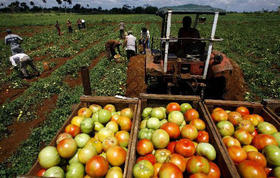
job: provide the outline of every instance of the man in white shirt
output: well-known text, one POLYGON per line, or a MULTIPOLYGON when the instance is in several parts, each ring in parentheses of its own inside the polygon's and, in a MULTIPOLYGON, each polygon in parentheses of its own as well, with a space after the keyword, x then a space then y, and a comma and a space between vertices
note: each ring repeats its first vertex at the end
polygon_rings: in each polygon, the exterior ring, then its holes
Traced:
POLYGON ((33 63, 31 58, 27 55, 24 53, 20 53, 16 54, 10 57, 10 62, 11 62, 13 66, 17 68, 18 67, 22 73, 25 79, 26 78, 30 78, 30 76, 27 72, 26 67, 27 69, 27 65, 28 65, 36 72, 36 76, 39 76, 39 72, 33 63))
POLYGON ((11 49, 12 55, 16 55, 15 54, 23 52, 22 48, 21 48, 20 44, 23 39, 19 36, 15 34, 12 34, 12 31, 9 29, 7 29, 6 32, 7 32, 7 36, 5 36, 5 43, 6 45, 10 45, 11 49))
POLYGON ((137 51, 136 37, 132 35, 132 31, 128 31, 128 37, 127 35, 124 43, 127 54, 127 58, 130 59, 130 57, 135 56, 135 55, 137 51))

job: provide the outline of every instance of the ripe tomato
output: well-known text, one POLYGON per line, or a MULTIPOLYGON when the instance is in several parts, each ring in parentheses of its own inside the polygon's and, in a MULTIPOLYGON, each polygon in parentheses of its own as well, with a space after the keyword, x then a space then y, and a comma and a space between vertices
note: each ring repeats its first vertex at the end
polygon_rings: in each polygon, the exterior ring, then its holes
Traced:
POLYGON ((178 125, 174 123, 170 122, 167 122, 160 127, 160 128, 166 131, 171 139, 177 139, 180 135, 180 129, 178 125))
POLYGON ((81 108, 78 110, 78 116, 82 116, 86 118, 88 118, 92 115, 92 111, 88 108, 85 107, 81 108))
POLYGON ((209 176, 203 173, 197 173, 190 175, 189 178, 209 178, 209 176))
POLYGON ((198 132, 195 126, 189 124, 184 126, 181 128, 181 135, 184 139, 185 138, 192 140, 196 139, 198 135, 198 132))
POLYGON ((232 146, 237 146, 241 147, 241 146, 240 142, 236 139, 230 136, 225 136, 225 138, 224 136, 222 140, 223 142, 226 146, 228 148, 232 146))
POLYGON ((228 120, 228 115, 226 111, 222 110, 218 110, 214 112, 213 111, 211 115, 212 119, 216 122, 224 121, 228 120))
POLYGON ((250 160, 246 160, 242 161, 239 165, 238 163, 238 169, 242 177, 246 178, 251 177, 265 178, 267 177, 264 168, 254 161, 250 160))
POLYGON ((183 173, 181 171, 175 164, 171 163, 163 163, 159 171, 159 174, 158 174, 160 178, 183 178, 183 173))
POLYGON ((258 120, 258 124, 259 123, 264 121, 263 117, 257 114, 251 114, 258 120))
POLYGON ((168 104, 166 108, 168 114, 169 113, 172 111, 181 111, 181 108, 179 104, 175 102, 172 102, 168 104))
POLYGON ((158 176, 159 171, 162 165, 162 163, 156 163, 152 166, 154 166, 154 173, 153 178, 157 178, 158 176))
POLYGON ((201 142, 203 142, 208 143, 209 141, 209 136, 208 132, 204 131, 200 131, 199 130, 198 135, 196 139, 196 141, 200 143, 201 142))
POLYGON ((253 136, 247 131, 243 129, 238 129, 240 130, 235 131, 234 135, 241 144, 247 145, 251 143, 252 142, 253 136))
POLYGON ((125 163, 126 157, 126 149, 125 151, 122 147, 118 146, 112 146, 114 147, 110 147, 106 153, 106 157, 110 164, 114 166, 120 166, 125 163))
POLYGON ((184 157, 182 155, 174 153, 174 154, 171 155, 169 161, 170 162, 174 164, 183 172, 185 171, 187 162, 186 161, 184 157))
POLYGON ((128 131, 130 131, 132 124, 131 120, 127 117, 125 116, 120 116, 117 123, 120 125, 121 130, 128 131))
POLYGON ((241 147, 237 146, 232 146, 228 148, 228 151, 229 155, 233 161, 235 163, 239 163, 245 160, 246 160, 247 156, 247 154, 241 147))
POLYGON ((195 119, 198 119, 199 117, 199 112, 198 114, 197 110, 193 109, 191 109, 187 110, 184 114, 185 120, 187 121, 191 121, 195 119))
POLYGON ((176 152, 175 151, 176 142, 178 141, 172 141, 171 143, 170 141, 167 147, 168 150, 172 153, 176 152))
POLYGON ((120 116, 121 115, 115 114, 111 117, 111 121, 114 121, 118 123, 118 118, 119 120, 120 116))
POLYGON ((126 131, 118 131, 115 135, 115 136, 117 139, 120 146, 127 147, 129 142, 129 138, 130 136, 128 132, 126 131))
POLYGON ((220 174, 221 175, 219 167, 214 163, 213 162, 209 162, 210 166, 210 170, 208 174, 208 178, 220 178, 220 174))
POLYGON ((140 140, 137 144, 137 145, 136 149, 138 154, 141 155, 145 155, 150 153, 154 150, 153 143, 148 139, 144 139, 140 140))
POLYGON ((278 146, 278 144, 276 140, 273 136, 266 134, 259 134, 255 136, 252 142, 252 145, 256 147, 258 150, 262 150, 265 146, 270 145, 274 145, 278 146))
POLYGON ((116 110, 115 106, 111 104, 108 104, 104 106, 104 109, 109 111, 112 112, 116 112, 116 110))
POLYGON ((153 165, 156 163, 156 157, 152 154, 147 154, 147 155, 139 157, 136 162, 137 163, 142 160, 146 160, 150 161, 153 165))
POLYGON ((254 137, 257 135, 258 135, 258 133, 256 129, 250 134, 254 137))
POLYGON ((223 110, 223 111, 225 110, 219 107, 215 108, 214 108, 212 112, 217 112, 215 111, 223 110))
POLYGON ((242 117, 246 115, 249 115, 250 113, 248 109, 249 108, 243 107, 245 106, 241 106, 237 108, 236 111, 239 112, 242 116, 242 117))
POLYGON ((238 125, 240 121, 242 121, 243 120, 241 114, 238 112, 232 111, 234 112, 230 112, 228 115, 228 120, 234 125, 238 125))
POLYGON ((60 156, 64 158, 69 158, 71 157, 76 153, 77 147, 76 141, 72 138, 67 138, 59 142, 59 144, 57 146, 57 150, 60 156))
POLYGON ((100 156, 96 155, 98 156, 93 156, 90 160, 86 162, 86 166, 85 169, 87 174, 92 177, 101 177, 105 176, 109 168, 109 164, 107 160, 104 157, 100 156))
POLYGON ((259 122, 259 121, 255 115, 251 114, 243 116, 243 120, 247 120, 251 121, 251 123, 255 126, 257 126, 259 122))
POLYGON ((188 139, 181 139, 178 141, 177 142, 175 146, 175 152, 180 154, 185 157, 188 157, 194 155, 194 154, 196 150, 195 151, 195 146, 193 142, 188 139))
POLYGON ((196 127, 198 131, 199 130, 204 130, 206 126, 205 127, 205 122, 203 120, 199 119, 193 119, 190 123, 190 125, 192 125, 196 127))
POLYGON ((258 152, 254 151, 250 151, 248 152, 247 153, 247 159, 250 160, 251 160, 261 165, 262 167, 266 167, 267 163, 266 159, 264 155, 258 152))
POLYGON ((65 127, 65 132, 70 134, 74 137, 78 134, 80 133, 80 127, 77 126, 72 124, 70 124, 65 127))
POLYGON ((43 168, 41 169, 37 172, 37 176, 43 176, 46 171, 47 170, 43 168))

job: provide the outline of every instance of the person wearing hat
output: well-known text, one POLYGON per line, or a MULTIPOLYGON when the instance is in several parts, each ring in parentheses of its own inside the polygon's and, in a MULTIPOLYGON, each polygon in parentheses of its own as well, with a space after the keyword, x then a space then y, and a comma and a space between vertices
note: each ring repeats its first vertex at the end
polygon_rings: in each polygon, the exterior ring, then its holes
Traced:
POLYGON ((121 20, 119 25, 120 33, 120 39, 124 39, 124 33, 125 25, 123 21, 124 20, 121 20))
POLYGON ((135 56, 136 52, 137 52, 136 49, 137 51, 136 37, 132 35, 132 31, 128 31, 128 37, 127 35, 124 42, 125 50, 126 48, 127 58, 130 59, 130 57, 135 56))
POLYGON ((22 48, 21 48, 20 44, 23 39, 19 36, 15 34, 12 34, 12 31, 9 29, 6 30, 7 34, 5 37, 5 43, 6 45, 10 45, 11 49, 12 55, 16 55, 15 54, 23 52, 22 48))
POLYGON ((31 58, 27 55, 24 53, 20 53, 16 54, 10 57, 10 61, 14 67, 15 68, 19 68, 24 78, 30 78, 30 76, 27 71, 27 66, 29 65, 34 71, 35 73, 36 71, 36 76, 39 76, 40 74, 39 72, 33 63, 31 58))
POLYGON ((105 45, 105 48, 107 53, 107 57, 110 59, 115 58, 113 57, 117 54, 115 50, 117 48, 119 54, 121 54, 120 49, 120 47, 121 43, 119 41, 115 40, 108 40, 105 45))

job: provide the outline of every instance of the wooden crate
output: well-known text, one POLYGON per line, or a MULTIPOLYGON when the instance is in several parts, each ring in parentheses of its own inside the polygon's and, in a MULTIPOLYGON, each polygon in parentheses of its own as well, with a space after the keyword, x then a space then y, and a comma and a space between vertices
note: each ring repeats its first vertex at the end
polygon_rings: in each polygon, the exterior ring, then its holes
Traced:
MULTIPOLYGON (((214 108, 219 107, 224 108, 222 109, 234 111, 237 107, 242 106, 244 106, 248 108, 251 114, 252 113, 261 115, 264 119, 264 121, 270 122, 272 124, 279 130, 280 128, 280 122, 267 111, 261 103, 253 102, 236 101, 218 100, 204 100, 204 102, 202 104, 205 109, 206 113, 207 111, 207 115, 206 119, 210 121, 213 126, 213 130, 217 133, 216 134, 219 138, 220 144, 223 148, 225 151, 227 155, 228 158, 229 156, 227 149, 222 140, 222 138, 218 130, 214 121, 212 120, 211 115, 212 112, 214 108)), ((231 167, 235 167, 235 166, 234 162, 230 159, 230 164, 233 166, 231 167)))
MULTIPOLYGON (((51 146, 55 146, 55 143, 57 138, 59 134, 64 132, 66 126, 70 123, 71 123, 72 118, 77 115, 78 110, 82 107, 87 107, 92 104, 98 104, 102 106, 103 107, 107 104, 111 104, 115 105, 116 109, 116 110, 120 110, 124 108, 128 107, 132 109, 134 114, 132 122, 132 128, 130 134, 130 139, 127 152, 126 159, 124 166, 124 170, 123 174, 125 178, 128 170, 128 165, 130 156, 130 149, 132 141, 133 135, 133 129, 135 126, 136 120, 136 116, 139 115, 137 112, 138 105, 140 102, 138 98, 126 98, 122 99, 114 97, 94 96, 81 96, 80 98, 80 102, 77 106, 73 111, 71 115, 70 115, 56 135, 52 140, 50 144, 51 146)), ((27 175, 30 176, 36 175, 37 173, 41 168, 40 163, 39 165, 38 159, 30 170, 27 175)))
POLYGON ((261 102, 265 105, 265 109, 274 117, 278 119, 279 122, 280 120, 280 100, 266 99, 265 99, 261 102))
POLYGON ((199 113, 201 117, 201 119, 205 121, 206 125, 206 130, 209 134, 210 143, 215 147, 217 153, 217 157, 215 163, 219 166, 221 171, 222 177, 228 178, 233 177, 235 178, 239 176, 235 168, 236 167, 230 167, 230 159, 221 146, 220 141, 208 120, 205 119, 206 112, 204 108, 200 102, 200 98, 196 96, 192 96, 170 95, 164 95, 144 94, 140 94, 141 104, 139 104, 138 110, 140 110, 135 126, 130 154, 129 166, 128 170, 129 170, 127 177, 132 178, 134 173, 132 171, 137 159, 136 147, 138 140, 138 133, 141 120, 141 113, 145 107, 149 106, 150 107, 156 107, 161 106, 166 107, 168 103, 172 102, 176 102, 180 104, 186 102, 190 103, 199 113))

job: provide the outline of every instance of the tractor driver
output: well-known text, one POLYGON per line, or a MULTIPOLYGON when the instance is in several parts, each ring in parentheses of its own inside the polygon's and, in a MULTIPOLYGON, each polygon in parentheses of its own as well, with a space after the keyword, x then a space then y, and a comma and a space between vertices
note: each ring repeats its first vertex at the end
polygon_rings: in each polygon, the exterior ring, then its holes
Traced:
MULTIPOLYGON (((180 28, 178 34, 178 38, 200 38, 200 34, 198 30, 194 28, 191 28, 192 20, 190 16, 185 16, 183 19, 183 27, 180 28)), ((186 53, 188 54, 192 52, 194 48, 195 44, 194 43, 198 41, 191 40, 187 40, 181 39, 182 40, 178 40, 180 50, 178 56, 181 57, 185 57, 186 53)))

